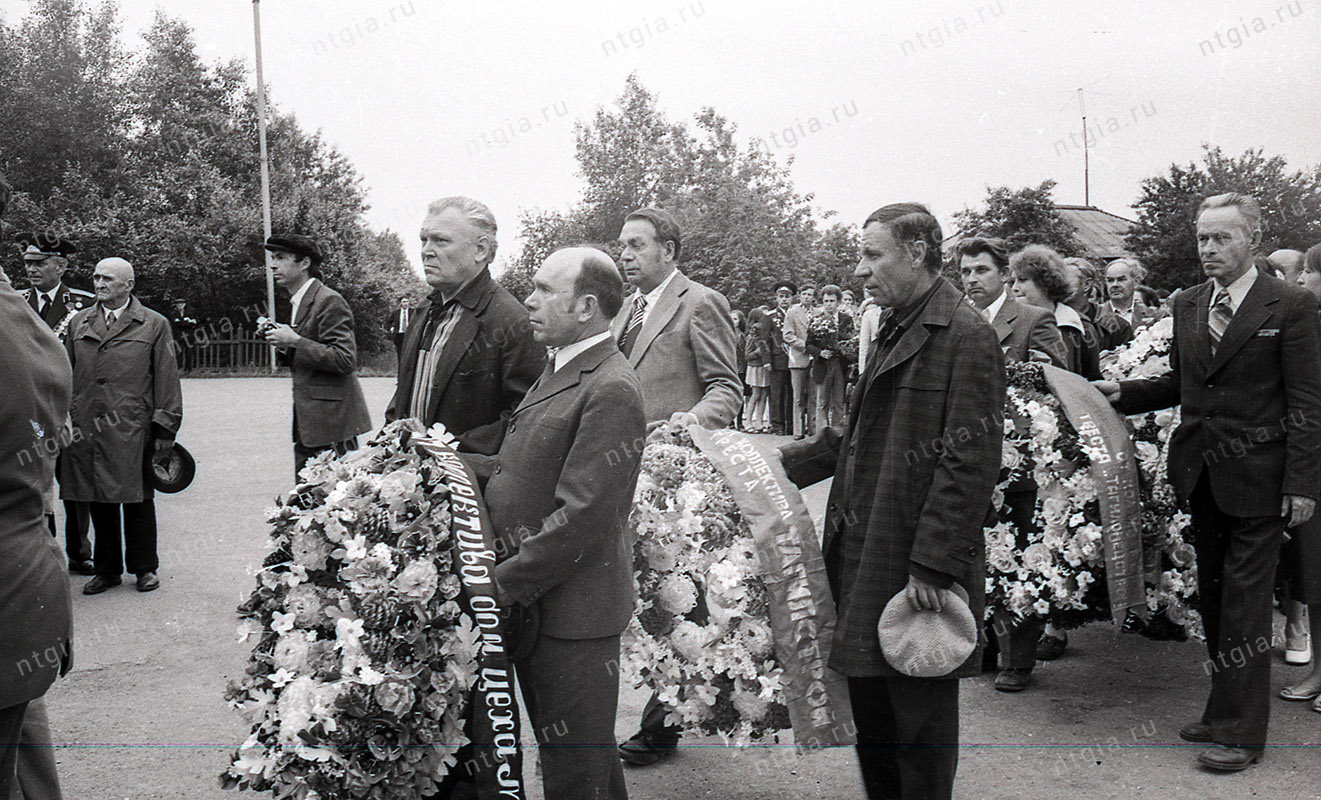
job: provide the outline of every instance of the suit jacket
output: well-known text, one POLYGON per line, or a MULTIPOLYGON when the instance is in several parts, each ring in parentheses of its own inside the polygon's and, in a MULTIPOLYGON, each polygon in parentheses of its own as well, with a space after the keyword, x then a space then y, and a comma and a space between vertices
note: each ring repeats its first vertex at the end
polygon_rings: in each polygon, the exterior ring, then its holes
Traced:
POLYGON ((784 323, 785 311, 772 304, 766 315, 766 323, 762 331, 770 354, 770 366, 772 370, 782 371, 789 369, 789 356, 784 340, 782 327, 784 323))
POLYGON ((1092 323, 1096 330, 1096 349, 1101 353, 1107 352, 1133 340, 1134 336, 1134 327, 1125 320, 1112 312, 1105 306, 1088 301, 1085 307, 1077 309, 1082 317, 1092 323))
MULTIPOLYGON (((88 292, 70 288, 61 282, 56 288, 55 300, 47 309, 45 315, 38 313, 51 329, 55 329, 66 319, 71 319, 72 315, 95 304, 95 296, 88 292)), ((38 311, 40 304, 39 294, 34 286, 23 291, 23 297, 34 311, 38 311)))
MULTIPOLYGON (((680 411, 693 413, 704 428, 717 429, 730 425, 742 404, 742 383, 736 367, 738 340, 728 303, 723 295, 677 272, 647 316, 629 358, 641 382, 648 421, 661 421, 680 411)), ((627 299, 611 326, 616 342, 628 321, 632 303, 627 299)))
POLYGON ((1031 360, 1030 351, 1036 351, 1046 356, 1051 364, 1064 368, 1066 361, 1066 347, 1060 331, 1051 312, 1016 300, 1007 296, 991 323, 995 331, 1006 361, 1024 362, 1031 360))
POLYGON ((639 379, 612 339, 581 352, 556 372, 543 375, 515 411, 484 496, 499 540, 496 552, 510 554, 495 570, 502 605, 536 606, 542 633, 558 638, 583 639, 620 635, 635 610, 631 544, 626 531, 647 428, 639 379))
MULTIPOLYGON (((1140 293, 1135 293, 1133 303, 1132 321, 1129 323, 1131 331, 1135 332, 1166 316, 1167 312, 1159 307, 1153 308, 1145 304, 1140 293)), ((1106 312, 1118 316, 1111 304, 1107 303, 1100 307, 1106 312)))
MULTIPOLYGON (((946 587, 955 580, 967 590, 974 615, 980 620, 984 609, 984 524, 991 509, 991 496, 1000 472, 1005 382, 1004 359, 993 330, 953 285, 941 277, 934 293, 887 354, 874 346, 852 398, 846 429, 828 428, 816 437, 784 447, 781 453, 790 478, 800 487, 834 476, 827 506, 823 543, 827 569, 838 604, 838 620, 829 664, 844 674, 857 677, 898 675, 881 654, 876 626, 886 603, 904 588, 911 574, 946 587)), ((980 648, 951 674, 958 677, 979 674, 980 648)))
POLYGON ((182 394, 171 329, 165 318, 133 297, 109 329, 100 303, 84 310, 73 317, 65 345, 73 371, 73 393, 71 413, 74 435, 59 461, 61 498, 68 500, 116 503, 141 502, 153 492, 145 480, 145 463, 155 439, 173 439, 182 422, 182 394))
MULTIPOLYGON (((464 450, 490 455, 498 452, 508 420, 546 363, 546 349, 532 340, 526 309, 485 271, 461 290, 455 300, 462 309, 435 371, 429 404, 422 422, 429 427, 438 421, 457 437, 464 450)), ((421 337, 431 306, 440 300, 438 292, 419 305, 414 314, 400 354, 396 392, 387 409, 386 422, 408 416, 421 337)))
POLYGON ((71 627, 70 587, 63 556, 45 526, 43 495, 53 475, 57 432, 63 428, 70 404, 71 369, 60 344, 47 325, 0 272, 0 326, 4 343, 0 348, 0 372, 6 383, 0 397, 0 633, 0 709, 41 697, 67 662, 71 627))
POLYGON ((298 441, 308 448, 326 447, 347 440, 371 429, 371 421, 362 390, 356 376, 356 347, 352 311, 341 295, 317 279, 313 279, 300 303, 292 329, 305 340, 287 353, 292 376, 294 416, 298 441))
POLYGON ((786 310, 781 330, 782 338, 788 348, 788 368, 806 368, 810 366, 811 358, 806 349, 807 332, 811 316, 811 310, 805 307, 800 303, 796 303, 786 310))
POLYGON ((846 312, 841 309, 837 313, 836 327, 833 333, 822 333, 814 332, 809 324, 806 349, 811 358, 811 377, 814 382, 821 383, 833 365, 837 366, 842 372, 848 369, 848 362, 841 350, 841 345, 855 335, 853 318, 846 312), (831 356, 828 360, 821 357, 821 350, 831 350, 831 356))
POLYGON ((1242 517, 1278 516, 1284 494, 1316 498, 1321 494, 1321 369, 1321 331, 1314 297, 1306 290, 1260 272, 1212 354, 1207 320, 1215 286, 1211 280, 1178 294, 1173 305, 1174 327, 1170 373, 1157 377, 1121 382, 1120 410, 1132 414, 1181 404, 1181 422, 1172 437, 1168 467, 1170 479, 1180 498, 1187 501, 1205 469, 1217 504, 1226 514, 1242 517))

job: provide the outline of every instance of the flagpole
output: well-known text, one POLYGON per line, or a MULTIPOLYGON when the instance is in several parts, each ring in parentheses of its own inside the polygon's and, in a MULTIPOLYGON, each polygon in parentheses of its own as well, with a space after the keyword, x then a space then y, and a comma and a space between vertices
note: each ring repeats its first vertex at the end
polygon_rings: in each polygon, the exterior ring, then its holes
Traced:
MULTIPOLYGON (((272 221, 270 191, 270 180, 266 128, 265 93, 262 64, 262 44, 260 20, 259 0, 253 0, 253 15, 257 93, 257 113, 259 144, 261 195, 263 219, 263 245, 272 235, 272 221)), ((262 250, 266 270, 267 318, 275 320, 275 301, 274 274, 270 263, 268 251, 262 250)), ((274 345, 270 349, 272 373, 276 370, 274 345)))

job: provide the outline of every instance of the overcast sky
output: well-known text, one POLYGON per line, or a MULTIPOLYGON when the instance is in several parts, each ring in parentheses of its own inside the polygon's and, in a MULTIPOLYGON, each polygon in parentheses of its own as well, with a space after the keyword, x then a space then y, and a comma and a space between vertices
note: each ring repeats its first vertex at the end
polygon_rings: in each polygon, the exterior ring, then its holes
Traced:
MULTIPOLYGON (((1057 179, 1056 202, 1083 203, 1083 158, 1077 89, 1083 87, 1091 129, 1091 204, 1129 217, 1140 179, 1199 158, 1203 142, 1234 154, 1259 146, 1301 168, 1321 163, 1321 81, 1316 79, 1321 0, 1242 0, 1235 2, 1092 0, 1084 4, 1023 0, 956 0, 952 2, 705 0, 531 2, 408 0, 268 0, 262 3, 265 75, 273 102, 334 144, 361 172, 370 191, 372 225, 399 231, 412 254, 425 203, 446 194, 467 193, 490 204, 500 221, 502 256, 514 251, 517 213, 522 208, 566 208, 578 197, 571 127, 620 94, 626 76, 635 70, 671 118, 688 120, 707 104, 736 123, 742 136, 766 138, 779 158, 792 158, 796 186, 845 221, 858 224, 876 206, 905 199, 925 202, 946 222, 954 211, 980 202, 988 185, 1022 186, 1057 179)), ((119 0, 128 41, 134 41, 158 6, 192 25, 204 59, 253 58, 252 4, 243 0, 119 0)), ((27 10, 23 0, 0 0, 11 23, 27 10)))

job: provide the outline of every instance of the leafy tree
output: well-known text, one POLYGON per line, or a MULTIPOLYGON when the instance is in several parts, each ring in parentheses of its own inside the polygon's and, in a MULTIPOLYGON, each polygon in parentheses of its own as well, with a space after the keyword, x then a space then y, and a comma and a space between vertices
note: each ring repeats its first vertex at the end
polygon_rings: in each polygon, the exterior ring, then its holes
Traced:
POLYGON ((1186 287, 1205 280, 1196 251, 1195 214, 1203 198, 1225 192, 1240 192, 1254 196, 1261 204, 1263 215, 1263 243, 1260 251, 1267 253, 1279 247, 1305 249, 1321 240, 1321 168, 1290 173, 1282 156, 1265 157, 1261 149, 1250 150, 1235 159, 1227 156, 1217 147, 1204 147, 1203 164, 1171 165, 1168 174, 1145 179, 1135 207, 1139 209, 1138 222, 1127 238, 1127 246, 1149 270, 1148 282, 1154 287, 1172 289, 1186 287))
POLYGON ((1012 190, 1008 187, 989 187, 984 209, 979 211, 967 209, 957 212, 953 216, 960 233, 967 235, 975 234, 1003 238, 1014 250, 1029 244, 1040 244, 1049 246, 1066 256, 1078 255, 1081 251, 1072 226, 1061 216, 1052 196, 1056 181, 1049 179, 1038 186, 1012 190))

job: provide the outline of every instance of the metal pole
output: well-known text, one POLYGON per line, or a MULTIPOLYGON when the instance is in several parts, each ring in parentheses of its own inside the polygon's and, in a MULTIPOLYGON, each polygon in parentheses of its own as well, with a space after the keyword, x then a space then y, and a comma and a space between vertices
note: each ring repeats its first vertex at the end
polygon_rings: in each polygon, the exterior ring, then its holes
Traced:
MULTIPOLYGON (((269 168, 266 129, 265 92, 262 65, 262 42, 260 20, 259 0, 253 0, 253 14, 257 92, 257 108, 263 225, 263 245, 272 233, 272 224, 269 168)), ((275 301, 274 274, 270 263, 268 251, 262 249, 266 270, 267 316, 271 321, 275 319, 275 301)), ((272 372, 276 371, 275 358, 275 349, 272 345, 270 351, 272 372)))
POLYGON ((1086 118, 1084 95, 1084 89, 1078 88, 1078 96, 1082 120, 1084 151, 1084 205, 1090 207, 1089 178, 1089 151, 1087 139, 1086 118))

